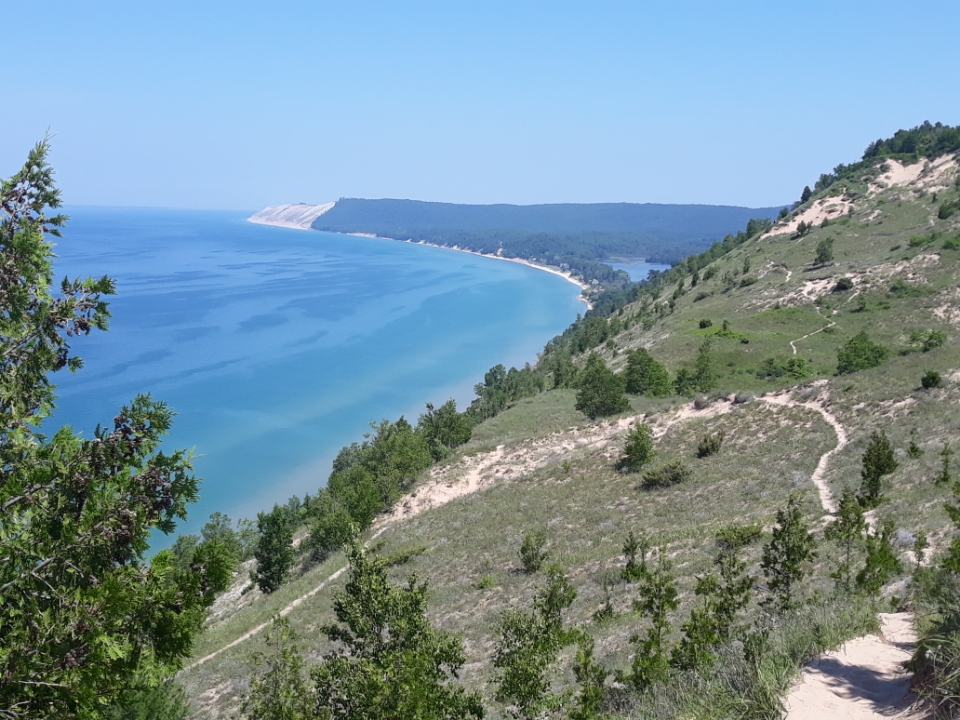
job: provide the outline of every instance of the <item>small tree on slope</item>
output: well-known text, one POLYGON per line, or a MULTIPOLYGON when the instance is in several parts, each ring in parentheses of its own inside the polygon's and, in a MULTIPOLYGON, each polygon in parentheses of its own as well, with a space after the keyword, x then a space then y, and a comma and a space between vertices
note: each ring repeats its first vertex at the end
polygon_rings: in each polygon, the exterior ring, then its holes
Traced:
POLYGON ((580 374, 578 384, 579 388, 576 398, 576 409, 583 412, 591 419, 623 412, 629 408, 629 402, 625 394, 622 379, 609 370, 600 355, 594 353, 588 357, 585 368, 580 374))
POLYGON ((347 550, 351 574, 344 590, 335 596, 334 609, 338 623, 323 627, 323 633, 336 645, 311 672, 316 688, 316 716, 330 720, 394 720, 398 718, 423 718, 427 720, 461 720, 484 717, 480 694, 467 692, 455 682, 465 660, 462 642, 457 638, 434 629, 426 618, 427 586, 412 575, 404 587, 390 584, 384 560, 368 557, 357 543, 352 543, 347 550))
POLYGON ((799 497, 792 493, 785 508, 777 511, 777 525, 773 530, 771 542, 763 548, 761 564, 771 596, 763 603, 781 612, 788 610, 795 605, 795 594, 796 586, 806 575, 805 565, 816 557, 814 538, 803 517, 799 502, 799 497))
POLYGON ((895 459, 893 448, 884 432, 874 431, 871 435, 867 448, 862 458, 861 485, 857 497, 862 507, 868 509, 877 507, 882 502, 882 477, 892 473, 897 469, 898 465, 895 459))
POLYGON ((866 528, 866 523, 863 513, 863 509, 852 491, 846 488, 841 497, 835 520, 826 528, 825 538, 834 540, 840 544, 844 554, 837 568, 830 576, 836 581, 837 588, 847 592, 851 591, 852 569, 852 553, 854 546, 861 542, 866 528))

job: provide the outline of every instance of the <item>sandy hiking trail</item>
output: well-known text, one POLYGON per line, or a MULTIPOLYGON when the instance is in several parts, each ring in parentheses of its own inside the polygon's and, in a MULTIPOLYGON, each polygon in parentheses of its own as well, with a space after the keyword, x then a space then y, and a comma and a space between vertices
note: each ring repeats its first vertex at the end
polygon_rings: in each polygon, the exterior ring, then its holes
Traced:
POLYGON ((802 678, 790 691, 785 699, 786 720, 823 720, 828 719, 864 720, 882 718, 897 718, 901 720, 919 720, 928 716, 915 705, 916 698, 910 692, 911 676, 901 666, 912 654, 916 642, 911 613, 880 614, 882 627, 880 635, 867 635, 848 642, 839 650, 826 653, 811 661, 803 670, 802 678))

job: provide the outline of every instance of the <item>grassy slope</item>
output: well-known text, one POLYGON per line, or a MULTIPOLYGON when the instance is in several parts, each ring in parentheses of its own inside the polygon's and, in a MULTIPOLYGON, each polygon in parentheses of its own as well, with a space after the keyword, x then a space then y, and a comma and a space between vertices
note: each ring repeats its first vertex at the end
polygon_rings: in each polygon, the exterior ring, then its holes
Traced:
MULTIPOLYGON (((900 467, 886 482, 889 501, 877 511, 907 533, 924 529, 942 546, 948 522, 940 506, 948 491, 932 485, 943 443, 956 438, 960 429, 960 364, 956 326, 943 318, 959 316, 960 251, 942 249, 942 239, 922 249, 908 249, 908 238, 936 229, 956 238, 960 219, 936 220, 937 204, 907 188, 892 188, 856 200, 853 213, 796 241, 789 234, 751 241, 717 263, 717 275, 678 298, 675 311, 645 330, 638 325, 616 337, 615 348, 603 350, 614 366, 623 364, 624 350, 642 344, 673 369, 692 359, 704 335, 714 333, 724 319, 750 343, 716 336, 715 345, 722 389, 760 393, 787 387, 790 382, 762 380, 749 372, 767 358, 790 355, 789 341, 835 322, 837 326, 795 344, 826 382, 830 408, 848 430, 851 443, 831 460, 826 477, 835 493, 859 481, 859 461, 871 430, 885 429, 897 449, 907 448, 913 430, 925 453, 918 459, 900 458, 900 467), (862 329, 893 351, 883 367, 835 378, 837 347, 862 329), (924 354, 908 348, 911 330, 942 330, 949 337, 944 347, 924 354), (834 237, 835 265, 812 268, 815 245, 826 236, 834 237), (747 256, 756 284, 725 290, 724 274, 741 270, 747 256), (918 390, 920 373, 927 369, 939 370, 946 380, 942 390, 918 390), (923 289, 919 297, 893 297, 887 290, 897 276, 923 289), (828 291, 840 274, 857 278, 855 290, 833 295, 828 291), (855 291, 867 297, 868 310, 856 313, 855 291), (700 318, 713 319, 712 329, 698 329, 700 318)), ((724 524, 756 521, 769 528, 789 492, 800 491, 810 517, 822 516, 810 478, 819 457, 837 442, 832 430, 815 411, 754 403, 738 406, 727 415, 674 424, 657 443, 661 459, 683 458, 694 471, 693 481, 656 493, 637 490, 637 477, 616 472, 613 466, 622 441, 560 450, 546 465, 522 478, 458 500, 391 527, 382 536, 385 553, 423 544, 427 552, 394 571, 398 580, 413 570, 430 583, 433 622, 466 638, 468 660, 464 681, 489 690, 493 628, 500 611, 529 599, 542 578, 518 573, 516 555, 523 530, 547 527, 551 557, 569 569, 579 593, 569 619, 587 625, 597 640, 598 659, 612 667, 626 668, 630 652, 629 636, 640 626, 628 610, 634 589, 616 580, 623 537, 629 529, 643 529, 667 549, 676 566, 684 598, 681 616, 689 609, 695 575, 708 569, 714 551, 713 533, 724 524), (721 454, 698 461, 694 453, 699 436, 722 427, 728 436, 721 454), (589 618, 603 600, 605 580, 619 616, 597 627, 589 618), (479 589, 480 577, 492 577, 492 586, 479 589)), ((478 428, 464 455, 486 452, 501 444, 510 447, 589 423, 575 411, 572 391, 557 391, 529 399, 478 428)), ((262 642, 255 638, 182 675, 189 694, 211 716, 226 711, 244 684, 245 660, 262 642)), ((250 629, 343 565, 339 555, 267 598, 256 596, 206 633, 196 650, 198 658, 250 629)), ((330 591, 342 586, 343 576, 290 613, 291 624, 302 633, 313 658, 325 649, 316 628, 332 618, 330 591)), ((632 413, 647 412, 660 422, 685 400, 634 398, 632 413)), ((826 544, 821 551, 819 577, 804 588, 829 590, 826 570, 836 551, 826 544)), ((747 551, 756 571, 759 545, 747 551)), ((954 186, 939 199, 954 198, 954 186)))

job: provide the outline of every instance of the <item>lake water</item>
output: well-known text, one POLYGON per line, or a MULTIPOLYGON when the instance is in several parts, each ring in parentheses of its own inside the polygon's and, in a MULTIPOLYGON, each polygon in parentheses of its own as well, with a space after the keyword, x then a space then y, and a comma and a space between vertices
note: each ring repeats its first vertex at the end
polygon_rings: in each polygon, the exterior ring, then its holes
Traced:
POLYGON ((609 264, 615 269, 622 270, 628 274, 632 281, 644 281, 652 270, 663 271, 670 269, 670 265, 647 263, 641 259, 618 263, 613 262, 609 264))
MULTIPOLYGON (((71 218, 56 248, 55 277, 109 274, 117 280, 118 294, 109 300, 113 316, 109 333, 95 332, 73 344, 87 366, 76 375, 58 374, 58 409, 44 429, 69 423, 89 438, 98 422, 108 426, 119 408, 143 391, 165 401, 179 413, 166 448, 195 447, 197 474, 204 478, 200 499, 179 531, 196 532, 213 510, 245 518, 297 494, 312 493, 326 482, 332 459, 343 445, 360 440, 371 421, 404 415, 414 423, 427 401, 439 404, 452 397, 462 409, 473 396, 472 388, 494 364, 517 365, 535 361, 537 352, 584 310, 576 287, 561 278, 523 265, 408 243, 254 225, 242 213, 133 209, 67 208, 71 218)), ((169 544, 168 538, 157 538, 155 548, 169 544)))

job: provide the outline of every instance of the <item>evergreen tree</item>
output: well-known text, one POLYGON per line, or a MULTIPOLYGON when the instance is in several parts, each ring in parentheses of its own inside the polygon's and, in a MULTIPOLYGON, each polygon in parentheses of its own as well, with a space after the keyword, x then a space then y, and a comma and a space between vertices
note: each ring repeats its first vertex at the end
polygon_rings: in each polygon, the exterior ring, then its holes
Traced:
POLYGON ((586 365, 580 375, 578 384, 579 388, 576 399, 576 409, 584 413, 592 420, 602 416, 607 416, 623 412, 629 408, 629 402, 624 392, 622 379, 609 370, 600 355, 593 353, 587 359, 586 365))
POLYGON ((949 485, 954 480, 951 472, 951 464, 953 452, 949 447, 949 443, 945 443, 941 451, 941 469, 934 481, 937 486, 949 485))
POLYGON ((693 381, 693 385, 696 390, 700 392, 707 392, 715 388, 717 380, 712 351, 712 342, 711 338, 705 338, 699 347, 697 357, 694 364, 693 381))
POLYGON ((655 453, 653 446, 653 435, 650 427, 642 423, 636 423, 628 432, 623 454, 619 462, 620 467, 630 472, 638 472, 652 459, 655 453))
POLYGON ((895 531, 892 520, 887 520, 882 525, 879 530, 866 536, 866 558, 864 566, 857 575, 855 581, 858 590, 872 596, 878 595, 882 587, 896 575, 902 571, 902 567, 892 543, 892 538, 895 531))
POLYGON ((735 550, 723 549, 714 560, 719 569, 719 577, 711 573, 697 579, 695 594, 702 599, 700 606, 693 609, 689 618, 681 627, 684 636, 674 651, 670 663, 681 669, 691 670, 707 665, 716 659, 715 650, 720 644, 730 639, 732 626, 737 613, 749 603, 754 578, 746 572, 746 563, 739 558, 735 550))
MULTIPOLYGON (((534 720, 561 707, 565 698, 552 692, 549 670, 557 662, 560 651, 566 646, 584 638, 582 633, 565 627, 561 614, 571 606, 577 594, 564 573, 559 568, 550 568, 547 583, 536 595, 532 612, 508 611, 502 616, 498 625, 496 645, 493 666, 498 670, 496 700, 505 704, 511 717, 527 720, 534 720)), ((588 676, 593 665, 592 659, 586 668, 588 676)))
POLYGON ((883 476, 894 472, 899 467, 895 460, 893 448, 884 432, 873 431, 862 459, 861 484, 857 497, 862 507, 867 509, 877 507, 883 500, 881 480, 883 476))
POLYGON ((834 239, 829 237, 820 241, 816 247, 816 255, 815 260, 817 265, 822 266, 832 262, 834 258, 833 249, 834 239))
POLYGON ((597 720, 601 719, 604 700, 604 685, 609 672, 594 659, 594 643, 591 638, 584 636, 578 643, 578 648, 573 670, 575 678, 581 689, 574 699, 575 703, 568 716, 569 720, 597 720))
POLYGON ((110 277, 54 281, 52 237, 58 237, 67 217, 51 213, 61 206, 45 141, 34 147, 21 171, 0 183, 0 509, 0 713, 7 718, 96 717, 134 691, 134 685, 154 688, 190 654, 192 640, 202 623, 210 587, 205 566, 180 567, 171 550, 162 551, 147 561, 150 533, 171 533, 197 495, 198 481, 193 477, 189 452, 159 450, 175 415, 165 404, 140 394, 106 426, 99 427, 87 438, 51 424, 56 400, 52 375, 64 369, 79 371, 83 364, 70 345, 93 330, 105 330, 110 316, 104 297, 115 292, 110 277))
POLYGON ((771 596, 763 603, 783 612, 794 606, 796 587, 806 575, 805 565, 816 557, 815 540, 802 514, 799 503, 799 497, 792 493, 785 508, 777 511, 777 524, 773 531, 771 541, 763 548, 761 564, 771 596))
POLYGON ((242 702, 240 711, 242 716, 251 720, 307 720, 314 717, 313 709, 315 694, 307 682, 304 664, 296 633, 291 629, 287 620, 276 617, 266 633, 265 642, 268 651, 256 651, 251 657, 249 663, 251 673, 250 688, 242 702))
POLYGON ((800 200, 801 204, 805 203, 809 201, 813 194, 809 186, 805 186, 802 192, 800 200))
POLYGON ((825 535, 827 539, 835 540, 841 545, 844 555, 838 567, 831 575, 839 588, 846 592, 850 592, 852 575, 852 552, 855 545, 862 541, 866 525, 861 505, 851 490, 845 489, 841 497, 835 520, 826 528, 825 535))
POLYGON ((842 375, 879 366, 887 359, 889 352, 886 348, 871 341, 865 331, 861 331, 845 344, 838 352, 838 366, 837 373, 842 375))
POLYGON ((532 531, 525 531, 522 540, 519 555, 524 571, 528 573, 534 573, 539 571, 548 554, 544 549, 546 542, 546 531, 542 529, 532 531))
POLYGON ((344 590, 335 596, 334 607, 337 623, 323 627, 323 633, 335 646, 310 673, 316 688, 315 715, 328 720, 395 720, 399 718, 421 718, 425 720, 462 720, 484 717, 480 694, 467 692, 455 682, 465 661, 462 641, 433 628, 426 617, 427 586, 412 575, 404 587, 390 584, 385 561, 367 556, 355 542, 347 548, 351 573, 344 590))
POLYGON ((628 582, 636 582, 646 579, 649 574, 647 563, 647 555, 650 549, 650 542, 642 532, 638 537, 633 531, 629 531, 622 550, 626 560, 625 566, 621 573, 621 577, 628 582))
POLYGON ((665 367, 655 360, 648 351, 639 347, 628 354, 626 370, 624 374, 626 392, 635 395, 646 395, 652 397, 661 397, 669 395, 672 389, 669 374, 665 367))
POLYGON ((275 505, 270 513, 258 513, 259 540, 255 553, 257 563, 255 573, 256 583, 262 592, 271 593, 280 587, 286 579, 294 558, 294 553, 292 545, 293 525, 285 508, 275 505))
POLYGON ((670 564, 666 559, 661 547, 655 569, 647 573, 639 584, 639 597, 633 603, 634 611, 650 620, 650 624, 643 636, 638 634, 631 637, 632 642, 638 643, 628 680, 633 687, 639 690, 645 690, 655 683, 662 682, 669 675, 671 651, 667 644, 671 626, 669 616, 679 605, 679 598, 670 564))

